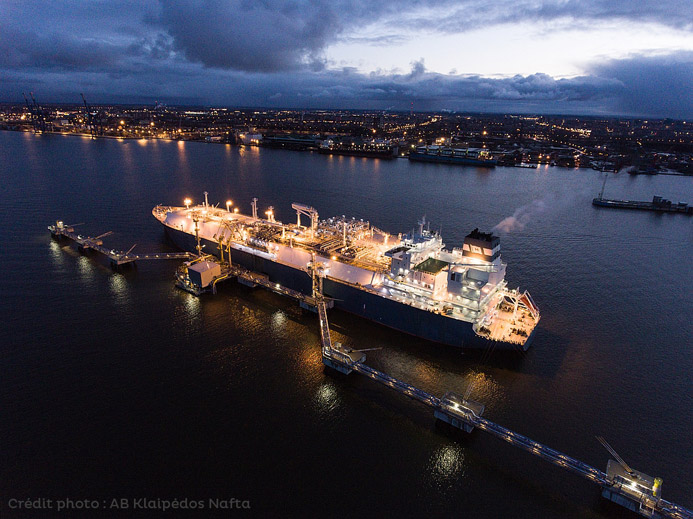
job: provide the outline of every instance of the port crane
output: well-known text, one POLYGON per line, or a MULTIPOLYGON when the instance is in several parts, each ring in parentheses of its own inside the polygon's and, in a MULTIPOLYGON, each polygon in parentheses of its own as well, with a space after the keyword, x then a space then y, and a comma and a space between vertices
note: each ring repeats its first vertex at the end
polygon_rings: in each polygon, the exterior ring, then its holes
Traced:
POLYGON ((598 197, 599 200, 603 199, 604 189, 605 191, 605 185, 608 179, 608 173, 605 173, 605 175, 603 183, 600 191, 598 197))
POLYGON ((92 111, 92 109, 87 102, 85 97, 83 93, 80 93, 81 97, 83 101, 85 107, 87 123, 90 128, 91 138, 93 139, 99 135, 103 135, 103 130, 102 121, 99 113, 95 111, 92 111), (97 115, 99 117, 97 120, 97 115))
POLYGON ((32 92, 30 92, 31 104, 25 94, 23 93, 26 105, 29 111, 32 122, 34 133, 41 133, 48 130, 48 124, 46 120, 47 112, 37 102, 32 92))

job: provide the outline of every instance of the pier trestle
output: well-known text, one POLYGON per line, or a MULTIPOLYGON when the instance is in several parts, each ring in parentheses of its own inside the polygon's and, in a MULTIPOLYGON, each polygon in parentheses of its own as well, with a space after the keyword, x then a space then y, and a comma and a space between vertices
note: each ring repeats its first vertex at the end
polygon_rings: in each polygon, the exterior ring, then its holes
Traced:
POLYGON ((422 390, 366 365, 363 351, 350 349, 337 342, 333 344, 330 335, 326 309, 322 300, 318 299, 317 304, 320 321, 321 343, 323 364, 343 374, 359 373, 396 391, 433 408, 436 418, 468 433, 479 429, 556 465, 585 478, 600 486, 604 497, 645 517, 656 518, 693 519, 693 511, 660 498, 661 480, 635 471, 627 474, 614 460, 609 460, 606 473, 578 460, 482 417, 484 405, 449 391, 440 399, 422 390))
POLYGON ((116 268, 127 264, 131 264, 138 260, 155 260, 188 259, 193 256, 187 252, 164 252, 140 254, 132 254, 135 245, 125 252, 107 248, 103 244, 102 238, 110 234, 110 231, 97 237, 83 236, 74 232, 74 226, 64 225, 63 221, 57 221, 55 225, 48 226, 48 230, 50 231, 53 238, 59 241, 67 239, 74 241, 77 245, 80 252, 84 253, 93 250, 108 258, 112 267, 116 268))

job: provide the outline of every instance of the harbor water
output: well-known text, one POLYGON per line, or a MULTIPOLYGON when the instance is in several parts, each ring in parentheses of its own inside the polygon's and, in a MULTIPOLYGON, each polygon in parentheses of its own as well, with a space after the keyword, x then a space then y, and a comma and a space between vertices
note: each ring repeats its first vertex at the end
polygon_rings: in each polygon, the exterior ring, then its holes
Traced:
MULTIPOLYGON (((113 230, 103 242, 111 248, 141 252, 173 250, 150 211, 157 204, 181 205, 185 197, 224 204, 229 199, 247 214, 255 196, 261 213, 271 205, 278 220, 293 221, 292 201, 314 206, 323 218, 340 214, 368 220, 382 230, 408 233, 424 214, 451 249, 476 227, 486 232, 497 226, 509 286, 529 289, 543 315, 529 352, 468 352, 419 340, 337 311, 329 313, 333 339, 355 348, 370 348, 366 363, 439 397, 449 390, 461 393, 473 382, 471 398, 485 404, 488 418, 605 471, 609 455, 594 437, 603 436, 633 468, 663 479, 662 497, 693 508, 693 354, 693 219, 684 215, 610 210, 590 205, 602 186, 602 172, 543 166, 537 169, 459 167, 200 143, 99 139, 0 131, 1 310, 4 334, 0 347, 0 516, 43 517, 8 506, 9 499, 94 499, 103 517, 125 513, 110 507, 112 499, 195 500, 209 513, 215 500, 246 500, 251 515, 549 517, 634 517, 632 513, 601 499, 598 487, 479 431, 469 435, 437 425, 430 410, 358 375, 338 376, 322 369, 317 318, 289 299, 229 282, 220 285, 218 294, 197 298, 174 287, 175 261, 151 261, 120 271, 51 239, 46 226, 60 219, 91 237, 113 230)), ((674 201, 693 202, 693 177, 609 175, 604 197, 643 200, 659 195, 674 201)))

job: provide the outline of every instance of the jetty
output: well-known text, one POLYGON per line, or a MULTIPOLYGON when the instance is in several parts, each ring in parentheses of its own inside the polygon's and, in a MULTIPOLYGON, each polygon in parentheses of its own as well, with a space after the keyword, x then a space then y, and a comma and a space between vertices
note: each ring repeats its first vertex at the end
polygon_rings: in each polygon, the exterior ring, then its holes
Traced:
POLYGON ((571 456, 565 454, 483 417, 484 405, 469 398, 470 386, 463 396, 449 390, 442 399, 366 365, 364 351, 346 348, 338 342, 332 344, 324 301, 317 295, 318 312, 320 323, 322 358, 324 365, 346 375, 357 372, 397 392, 432 408, 436 418, 468 433, 478 429, 542 459, 567 470, 600 486, 603 497, 645 517, 656 518, 693 519, 693 511, 661 498, 662 479, 652 477, 631 468, 602 438, 597 438, 615 458, 608 461, 606 473, 571 456))
POLYGON ((102 238, 112 234, 111 230, 96 237, 84 236, 75 232, 74 225, 65 225, 62 221, 58 221, 53 225, 49 225, 48 229, 51 233, 52 237, 58 241, 67 239, 76 243, 79 251, 85 253, 91 250, 95 251, 106 257, 114 268, 127 264, 131 264, 139 260, 174 260, 187 259, 193 257, 193 254, 186 252, 157 252, 141 254, 135 254, 131 251, 135 248, 135 244, 127 251, 120 251, 104 246, 102 238))

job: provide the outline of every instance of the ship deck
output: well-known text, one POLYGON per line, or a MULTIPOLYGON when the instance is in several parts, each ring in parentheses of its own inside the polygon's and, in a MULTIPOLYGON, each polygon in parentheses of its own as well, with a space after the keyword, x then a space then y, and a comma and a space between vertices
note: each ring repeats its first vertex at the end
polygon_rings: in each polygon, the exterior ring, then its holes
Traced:
MULTIPOLYGON (((206 241, 204 251, 209 253, 218 247, 223 262, 224 252, 231 255, 231 249, 242 251, 281 264, 304 271, 315 261, 324 265, 326 277, 394 301, 456 320, 472 323, 477 334, 492 340, 524 345, 528 340, 539 319, 538 309, 530 302, 520 304, 524 295, 507 289, 504 281, 486 285, 481 281, 470 279, 465 281, 469 286, 456 296, 435 292, 432 285, 395 279, 390 276, 391 251, 403 246, 408 249, 417 247, 417 241, 404 241, 402 235, 392 235, 373 226, 369 222, 343 216, 319 220, 314 208, 298 204, 291 206, 299 212, 296 224, 286 224, 276 221, 271 207, 265 212, 267 219, 258 218, 256 205, 252 217, 205 204, 192 207, 155 207, 153 215, 166 226, 206 241), (309 217, 309 226, 301 225, 300 214, 309 217)), ((455 264, 455 269, 472 269, 496 273, 499 265, 463 256, 461 250, 442 250, 442 240, 437 236, 431 240, 440 246, 435 258, 430 257, 426 260, 439 270, 440 265, 455 264)))

